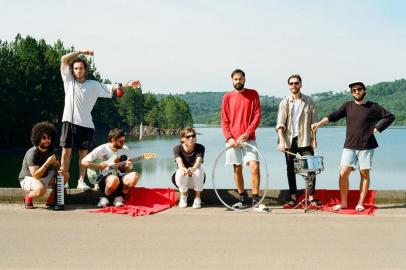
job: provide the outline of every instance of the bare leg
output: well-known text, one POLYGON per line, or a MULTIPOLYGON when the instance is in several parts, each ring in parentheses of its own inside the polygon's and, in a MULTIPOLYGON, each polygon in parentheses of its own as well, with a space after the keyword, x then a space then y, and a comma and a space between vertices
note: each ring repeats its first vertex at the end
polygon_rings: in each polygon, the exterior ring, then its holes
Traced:
POLYGON ((370 179, 369 169, 362 169, 364 170, 360 170, 360 175, 361 179, 360 180, 360 197, 358 203, 359 204, 363 205, 365 198, 369 189, 370 179))
POLYGON ((107 196, 113 193, 117 188, 119 184, 119 180, 118 176, 110 175, 106 178, 106 186, 104 192, 105 195, 107 196))
POLYGON ((68 183, 70 177, 69 173, 69 169, 71 156, 72 149, 70 148, 63 148, 62 153, 61 162, 61 166, 64 172, 68 172, 66 173, 68 174, 64 175, 66 177, 65 182, 66 183, 68 183))
POLYGON ((258 196, 259 192, 260 178, 259 162, 255 161, 250 161, 249 164, 250 169, 251 173, 251 180, 252 190, 252 194, 257 194, 258 196))
POLYGON ((234 180, 236 184, 238 192, 239 193, 243 193, 244 191, 244 182, 242 172, 242 165, 235 165, 234 163, 234 180))
POLYGON ((339 183, 341 199, 341 206, 344 208, 346 208, 348 204, 348 196, 349 184, 349 180, 348 178, 352 170, 352 167, 350 166, 342 166, 341 170, 340 171, 339 183))
POLYGON ((140 176, 138 173, 134 172, 129 172, 131 173, 126 174, 123 179, 123 190, 122 190, 125 195, 128 195, 130 192, 136 185, 140 178, 140 176))
POLYGON ((81 160, 88 154, 88 150, 79 150, 79 179, 80 181, 84 181, 84 179, 86 171, 86 167, 82 165, 81 164, 81 160))

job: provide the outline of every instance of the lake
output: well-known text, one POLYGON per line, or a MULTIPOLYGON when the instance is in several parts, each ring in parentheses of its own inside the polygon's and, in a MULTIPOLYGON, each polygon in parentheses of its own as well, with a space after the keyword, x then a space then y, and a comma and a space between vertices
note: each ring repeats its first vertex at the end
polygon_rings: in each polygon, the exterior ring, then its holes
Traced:
MULTIPOLYGON (((406 189, 405 177, 406 173, 406 156, 402 153, 406 148, 406 128, 389 128, 381 134, 375 134, 380 147, 375 150, 373 161, 373 169, 371 173, 371 189, 406 189)), ((146 187, 172 187, 171 176, 176 169, 172 154, 172 149, 180 140, 176 137, 157 137, 153 138, 145 138, 141 141, 131 138, 127 138, 127 144, 133 156, 138 156, 146 152, 154 152, 160 156, 155 159, 140 161, 135 164, 135 169, 141 172, 142 176, 138 185, 146 187)), ((336 128, 321 128, 318 132, 318 147, 315 154, 323 156, 325 169, 317 177, 317 188, 324 189, 338 189, 338 175, 340 158, 345 136, 345 128, 340 127, 336 128)), ((269 189, 287 189, 286 167, 283 153, 277 151, 276 146, 277 135, 274 128, 258 128, 257 133, 257 146, 268 164, 268 170, 266 170, 265 161, 261 159, 261 187, 265 188, 267 172, 269 174, 269 189)), ((219 127, 199 127, 195 129, 198 134, 197 141, 206 147, 204 163, 207 179, 204 188, 212 188, 212 171, 215 160, 225 147, 223 134, 219 127)), ((17 178, 24 153, 0 153, 0 159, 2 170, 7 172, 0 182, 2 187, 18 187, 18 182, 17 178)), ((232 176, 232 168, 224 165, 224 154, 218 160, 215 173, 215 182, 217 187, 224 188, 235 188, 232 176)), ((350 177, 350 188, 359 189, 359 174, 356 170, 350 177)), ((244 174, 246 186, 250 188, 248 169, 247 167, 244 174)), ((304 184, 302 177, 297 177, 298 188, 303 188, 304 184)), ((72 187, 76 181, 77 172, 73 172, 72 187)), ((77 170, 77 166, 73 166, 70 171, 77 170)), ((71 162, 77 164, 77 158, 71 162)))

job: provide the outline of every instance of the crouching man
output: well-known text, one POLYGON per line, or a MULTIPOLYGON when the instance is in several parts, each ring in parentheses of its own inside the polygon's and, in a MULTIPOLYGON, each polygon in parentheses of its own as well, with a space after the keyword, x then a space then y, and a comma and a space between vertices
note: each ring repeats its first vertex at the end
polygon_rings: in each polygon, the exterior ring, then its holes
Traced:
POLYGON ((127 146, 125 146, 125 133, 120 129, 114 128, 109 132, 108 139, 108 143, 101 145, 96 148, 82 159, 81 164, 87 168, 95 171, 98 175, 98 185, 100 190, 104 195, 96 206, 101 207, 106 207, 113 199, 113 206, 124 206, 124 198, 128 196, 139 180, 140 176, 137 172, 132 172, 133 164, 131 160, 129 160, 129 151, 127 146), (122 161, 124 165, 119 167, 118 170, 113 170, 108 166, 122 161))
MULTIPOLYGON (((55 154, 55 150, 52 141, 56 136, 56 130, 53 124, 46 122, 40 122, 33 126, 31 134, 31 141, 33 145, 26 153, 23 160, 21 170, 19 176, 20 186, 25 192, 24 204, 26 209, 33 209, 35 208, 32 201, 35 198, 39 198, 45 195, 47 187, 53 185, 54 183, 55 176, 60 167, 60 164, 55 154)), ((47 206, 52 206, 54 203, 54 195, 52 191, 47 201, 47 206)), ((69 177, 67 172, 60 171, 66 181, 69 177)))

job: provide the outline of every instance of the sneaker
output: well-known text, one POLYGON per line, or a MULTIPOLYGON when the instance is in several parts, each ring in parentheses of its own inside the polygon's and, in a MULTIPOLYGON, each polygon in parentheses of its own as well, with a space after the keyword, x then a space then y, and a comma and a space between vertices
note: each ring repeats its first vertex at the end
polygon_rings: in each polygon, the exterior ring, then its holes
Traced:
POLYGON ((24 201, 25 210, 26 209, 33 209, 35 208, 32 202, 32 198, 31 198, 27 196, 25 196, 24 201))
POLYGON ((90 187, 83 181, 79 180, 78 182, 77 189, 84 191, 86 191, 90 190, 90 187))
POLYGON ((355 209, 357 212, 361 212, 365 211, 365 207, 361 204, 357 204, 355 208, 355 209))
POLYGON ((109 204, 109 200, 105 197, 100 197, 100 199, 97 205, 97 207, 101 208, 105 207, 109 204))
POLYGON ((180 198, 178 207, 181 208, 186 208, 187 206, 187 196, 181 196, 180 198))
POLYGON ((119 196, 115 197, 113 204, 115 207, 120 207, 124 205, 124 198, 122 196, 119 196))
POLYGON ((254 198, 252 200, 252 206, 253 208, 256 204, 257 205, 260 200, 260 198, 258 197, 254 198))
POLYGON ((55 204, 55 198, 54 191, 52 191, 47 199, 46 204, 47 207, 53 207, 55 204))
POLYGON ((291 209, 296 207, 297 203, 297 201, 293 199, 290 199, 289 202, 285 203, 283 206, 284 209, 291 209))
POLYGON ((201 207, 201 198, 195 198, 193 203, 192 208, 196 209, 200 209, 201 207))

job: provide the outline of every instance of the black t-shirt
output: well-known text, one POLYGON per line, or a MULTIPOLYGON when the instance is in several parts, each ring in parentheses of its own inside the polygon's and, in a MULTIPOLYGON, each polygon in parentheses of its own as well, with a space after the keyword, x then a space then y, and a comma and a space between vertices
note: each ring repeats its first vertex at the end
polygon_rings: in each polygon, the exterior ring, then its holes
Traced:
MULTIPOLYGON (((41 167, 46 161, 48 158, 54 154, 54 149, 51 147, 46 150, 48 151, 42 152, 40 151, 37 146, 34 146, 28 150, 25 155, 22 164, 21 170, 19 176, 19 181, 23 180, 25 176, 32 176, 30 171, 29 168, 31 166, 37 166, 41 167)), ((49 167, 42 177, 46 176, 49 172, 49 167)))
POLYGON ((377 148, 379 146, 373 133, 375 127, 380 133, 387 128, 395 119, 393 114, 381 106, 376 103, 368 101, 364 104, 357 104, 353 101, 350 101, 343 104, 339 109, 328 116, 329 121, 335 122, 342 118, 346 117, 346 122, 347 126, 346 131, 346 139, 343 147, 354 150, 365 150, 377 148))
POLYGON ((192 167, 195 163, 197 157, 201 157, 203 163, 205 148, 203 145, 196 143, 193 151, 189 153, 184 150, 181 143, 173 148, 173 152, 175 159, 179 156, 182 160, 186 168, 192 167))

